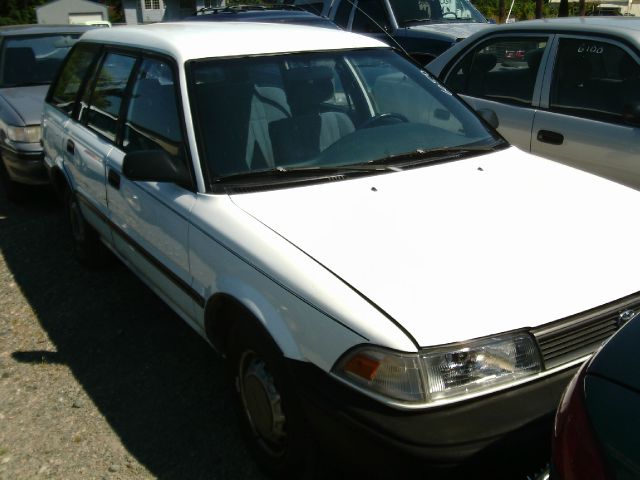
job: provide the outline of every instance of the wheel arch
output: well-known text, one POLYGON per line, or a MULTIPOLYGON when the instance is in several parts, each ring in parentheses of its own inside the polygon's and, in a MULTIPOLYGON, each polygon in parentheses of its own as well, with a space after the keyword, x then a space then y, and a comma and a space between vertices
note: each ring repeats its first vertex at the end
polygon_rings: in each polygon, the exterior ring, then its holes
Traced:
POLYGON ((260 299, 252 300, 245 298, 243 302, 230 293, 218 292, 210 297, 205 306, 204 323, 204 329, 208 340, 220 353, 226 356, 228 348, 228 339, 229 333, 236 322, 251 322, 263 330, 272 340, 284 356, 302 360, 302 356, 296 343, 284 320, 273 306, 260 299))

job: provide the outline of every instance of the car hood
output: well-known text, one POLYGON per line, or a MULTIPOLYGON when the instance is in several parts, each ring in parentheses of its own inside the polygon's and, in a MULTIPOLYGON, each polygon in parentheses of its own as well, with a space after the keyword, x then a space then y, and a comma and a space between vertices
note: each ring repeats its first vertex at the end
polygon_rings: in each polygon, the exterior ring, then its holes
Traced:
POLYGON ((509 147, 501 152, 398 172, 309 186, 231 196, 235 204, 308 254, 402 325, 421 346, 443 344, 546 323, 608 302, 640 290, 639 269, 637 212, 640 207, 640 192, 509 147))
POLYGON ((491 26, 491 24, 485 23, 439 23, 435 24, 424 24, 408 27, 408 30, 415 31, 423 31, 434 32, 450 38, 454 40, 466 38, 476 32, 491 26))
POLYGON ((33 125, 40 124, 42 115, 44 100, 50 85, 37 85, 33 86, 6 88, 0 90, 0 94, 2 97, 22 120, 25 125, 33 125))

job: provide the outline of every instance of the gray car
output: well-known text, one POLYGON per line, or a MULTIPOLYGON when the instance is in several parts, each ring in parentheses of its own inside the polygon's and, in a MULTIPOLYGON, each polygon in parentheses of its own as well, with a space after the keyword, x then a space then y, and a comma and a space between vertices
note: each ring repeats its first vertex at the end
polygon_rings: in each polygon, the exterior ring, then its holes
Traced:
POLYGON ((8 198, 17 199, 21 192, 21 184, 36 185, 49 183, 43 163, 43 156, 41 143, 41 118, 44 99, 49 85, 54 79, 68 51, 75 41, 85 31, 93 27, 65 25, 55 26, 26 25, 0 28, 0 179, 4 183, 8 198))
POLYGON ((499 121, 498 131, 511 143, 527 151, 563 162, 634 187, 640 186, 640 19, 625 17, 581 17, 521 22, 489 28, 459 43, 425 67, 477 110, 490 109, 496 113, 499 121))

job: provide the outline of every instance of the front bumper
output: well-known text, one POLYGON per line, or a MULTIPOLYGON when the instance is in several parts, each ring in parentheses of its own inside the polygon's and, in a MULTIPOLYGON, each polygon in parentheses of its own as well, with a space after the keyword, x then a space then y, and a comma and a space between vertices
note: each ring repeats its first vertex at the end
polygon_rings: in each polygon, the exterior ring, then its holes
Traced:
POLYGON ((18 183, 30 185, 44 185, 49 183, 49 178, 44 163, 44 155, 41 149, 23 152, 14 150, 5 147, 0 150, 1 159, 8 174, 10 179, 18 183))
POLYGON ((500 446, 507 444, 512 448, 520 443, 524 455, 537 443, 548 444, 554 413, 562 393, 577 367, 496 393, 440 407, 417 410, 400 410, 386 406, 360 393, 307 363, 290 361, 290 368, 310 425, 320 443, 338 454, 342 453, 343 460, 356 459, 363 460, 376 471, 390 473, 405 472, 462 471, 481 461, 491 461, 492 456, 504 464, 504 451, 500 446))

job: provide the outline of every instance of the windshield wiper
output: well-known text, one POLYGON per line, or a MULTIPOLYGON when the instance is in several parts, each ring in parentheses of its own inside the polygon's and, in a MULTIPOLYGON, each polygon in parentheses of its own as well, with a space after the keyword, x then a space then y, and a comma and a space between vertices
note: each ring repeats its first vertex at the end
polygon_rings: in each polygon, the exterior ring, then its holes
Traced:
POLYGON ((310 176, 314 178, 342 174, 368 172, 400 171, 401 168, 391 165, 365 163, 361 164, 332 166, 283 167, 278 167, 271 169, 251 171, 227 175, 217 179, 215 183, 222 183, 255 179, 267 179, 286 180, 290 178, 296 178, 310 176))
POLYGON ((410 24, 419 23, 430 22, 433 20, 430 18, 416 18, 412 19, 407 19, 402 21, 402 26, 406 26, 410 24))
POLYGON ((499 142, 489 145, 464 145, 452 147, 441 147, 427 150, 421 149, 417 149, 413 151, 389 156, 367 162, 370 165, 384 165, 391 166, 391 164, 401 167, 404 167, 421 163, 426 163, 457 158, 467 154, 471 154, 479 152, 487 152, 496 150, 508 146, 507 142, 499 142))

